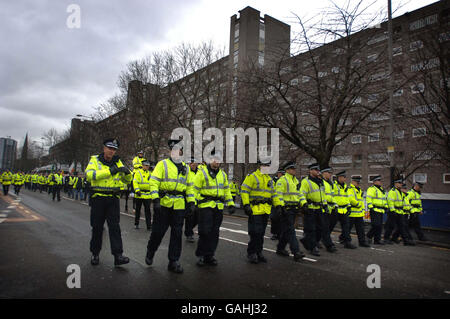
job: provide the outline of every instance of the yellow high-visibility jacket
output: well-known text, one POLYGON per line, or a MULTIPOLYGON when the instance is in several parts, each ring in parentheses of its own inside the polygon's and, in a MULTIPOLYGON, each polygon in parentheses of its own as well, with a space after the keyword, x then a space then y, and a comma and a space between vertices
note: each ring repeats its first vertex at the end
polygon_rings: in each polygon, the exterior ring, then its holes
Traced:
POLYGON ((139 169, 135 169, 134 172, 133 185, 135 194, 135 198, 142 199, 151 199, 150 188, 150 178, 151 174, 149 170, 139 169), (136 193, 140 192, 141 194, 140 196, 136 193))
POLYGON ((258 168, 254 173, 247 175, 247 176, 241 186, 241 197, 243 205, 250 204, 253 214, 256 215, 271 214, 271 206, 274 205, 275 207, 283 205, 274 187, 272 178, 266 174, 262 174, 258 168), (259 203, 256 201, 266 201, 261 203, 259 203))
POLYGON ((388 192, 387 203, 388 201, 389 210, 392 212, 399 214, 403 214, 403 200, 402 196, 401 191, 394 187, 388 192))
POLYGON ((13 176, 11 172, 3 172, 2 177, 2 184, 5 185, 10 185, 12 182, 13 176))
POLYGON ((194 181, 194 193, 198 208, 218 208, 219 210, 223 210, 225 205, 230 206, 234 206, 233 200, 228 182, 227 174, 220 168, 213 179, 209 170, 202 167, 203 168, 198 169, 194 181))
POLYGON ((331 213, 334 208, 337 207, 334 196, 334 186, 332 182, 328 182, 327 180, 323 179, 324 188, 326 199, 328 206, 328 212, 331 213))
MULTIPOLYGON (((112 176, 110 171, 109 166, 104 163, 99 159, 100 155, 96 155, 91 157, 90 161, 85 171, 87 181, 90 183, 91 187, 92 198, 100 196, 103 197, 110 197, 114 196, 119 197, 120 189, 120 180, 124 183, 130 183, 132 178, 131 174, 126 175, 119 172, 112 176)), ((114 162, 117 167, 123 167, 124 165, 118 157, 114 156, 112 161, 114 162)))
POLYGON ((135 170, 138 169, 142 168, 142 163, 145 159, 144 157, 140 158, 141 157, 137 156, 133 158, 132 163, 133 167, 135 170))
POLYGON ((323 183, 320 185, 318 184, 308 176, 301 181, 301 186, 300 190, 303 194, 304 197, 307 202, 307 208, 315 210, 320 210, 324 211, 324 207, 328 205, 324 188, 323 183))
POLYGON ((367 207, 370 211, 372 209, 377 212, 381 213, 385 213, 388 208, 387 200, 386 198, 386 194, 384 190, 381 186, 379 187, 378 187, 375 185, 370 186, 367 191, 366 198, 367 207))
POLYGON ((299 208, 305 205, 307 202, 304 197, 303 193, 300 192, 300 183, 296 177, 288 173, 287 173, 280 178, 279 178, 276 184, 276 190, 278 194, 280 200, 285 206, 298 206, 299 208))
POLYGON ((416 191, 413 189, 411 189, 408 193, 408 199, 411 206, 410 214, 416 213, 419 213, 423 211, 422 207, 421 194, 416 191))
POLYGON ((235 182, 234 181, 230 183, 230 191, 232 196, 240 195, 239 194, 239 188, 235 182))
POLYGON ((179 173, 177 167, 170 158, 168 158, 158 162, 150 177, 150 182, 151 198, 154 199, 160 198, 160 205, 169 208, 173 208, 175 210, 184 210, 186 207, 186 202, 191 202, 195 203, 195 198, 192 175, 189 175, 190 170, 190 166, 182 162, 182 169, 179 173), (160 196, 164 193, 164 196, 160 196))
POLYGON ((342 185, 335 181, 334 186, 333 198, 339 213, 342 214, 347 214, 347 210, 351 207, 348 194, 348 187, 346 184, 342 185))
POLYGON ((348 191, 347 192, 351 207, 351 212, 350 217, 364 217, 365 212, 364 210, 364 206, 363 193, 362 189, 352 184, 351 183, 348 187, 348 191))

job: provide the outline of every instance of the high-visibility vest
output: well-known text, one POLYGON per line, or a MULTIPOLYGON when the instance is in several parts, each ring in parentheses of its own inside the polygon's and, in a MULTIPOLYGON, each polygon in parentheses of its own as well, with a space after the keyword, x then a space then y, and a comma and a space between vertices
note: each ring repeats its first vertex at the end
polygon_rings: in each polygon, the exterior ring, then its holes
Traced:
POLYGON ((423 210, 422 207, 421 194, 416 191, 413 189, 411 189, 408 193, 408 199, 411 206, 410 214, 411 213, 419 213, 423 210))
POLYGON ((364 206, 363 193, 362 189, 352 184, 351 183, 348 187, 348 191, 347 192, 351 207, 351 210, 350 217, 364 217, 365 212, 364 210, 364 206))
POLYGON ((151 198, 154 199, 160 198, 160 205, 168 208, 172 208, 175 210, 184 210, 186 207, 186 201, 195 203, 195 196, 193 188, 193 179, 189 175, 190 167, 182 161, 181 171, 179 173, 177 166, 168 158, 158 162, 150 177, 150 182, 151 198))
MULTIPOLYGON (((97 197, 111 197, 115 196, 118 197, 120 192, 120 181, 126 183, 130 183, 132 178, 131 174, 126 175, 119 172, 112 176, 110 171, 109 166, 103 163, 99 159, 99 154, 91 157, 88 165, 85 170, 87 181, 91 183, 90 191, 91 189, 92 198, 97 197)), ((121 160, 117 158, 116 162, 114 164, 118 167, 123 167, 121 160)))
POLYGON ((19 186, 24 184, 24 182, 25 178, 23 174, 18 173, 14 175, 16 176, 15 177, 14 181, 15 185, 19 186))
POLYGON ((401 191, 399 190, 394 187, 388 193, 387 200, 390 211, 399 214, 403 214, 403 197, 402 199, 401 191))
POLYGON ((329 182, 325 179, 323 179, 324 188, 326 199, 328 206, 328 212, 331 213, 332 211, 336 206, 335 200, 334 197, 334 186, 332 182, 329 182))
POLYGON ((219 169, 214 179, 208 169, 201 168, 197 170, 194 181, 194 193, 198 208, 218 208, 219 210, 223 210, 225 205, 230 206, 234 206, 234 204, 228 182, 227 174, 221 169, 219 169))
POLYGON ((346 184, 342 185, 335 181, 334 186, 333 193, 333 198, 337 208, 339 214, 346 214, 348 209, 351 207, 350 202, 348 196, 348 188, 346 184))
POLYGON ((134 172, 133 185, 135 194, 135 198, 144 199, 151 199, 150 188, 150 175, 151 177, 150 171, 146 171, 143 169, 136 169, 134 172), (142 194, 140 196, 136 193, 139 192, 142 194))
POLYGON ((250 205, 254 216, 255 215, 271 214, 271 205, 278 206, 283 206, 283 205, 274 187, 272 178, 266 174, 262 174, 258 168, 256 171, 248 175, 247 176, 241 186, 241 197, 243 205, 251 204, 250 205))
POLYGON ((141 168, 142 168, 142 163, 145 159, 144 157, 140 158, 141 157, 138 156, 134 157, 134 158, 132 162, 133 167, 135 170, 141 168))
POLYGON ((310 209, 319 210, 323 210, 324 207, 328 205, 326 200, 326 196, 323 183, 319 185, 308 176, 301 181, 301 185, 300 190, 303 194, 305 199, 307 202, 307 207, 310 209))
POLYGON ((407 196, 408 194, 402 191, 403 207, 403 211, 402 209, 403 214, 410 214, 411 208, 410 202, 408 197, 407 196))
POLYGON ((240 195, 239 194, 239 188, 235 182, 231 182, 230 185, 230 191, 232 196, 240 195))
POLYGON ((372 185, 374 186, 369 187, 366 194, 366 198, 367 208, 370 210, 374 209, 373 210, 380 213, 385 213, 385 212, 388 208, 388 206, 386 198, 386 194, 384 190, 381 186, 377 187, 376 185, 372 185))
POLYGON ((12 173, 8 172, 4 172, 2 175, 2 184, 5 185, 10 185, 12 182, 13 177, 12 173))
POLYGON ((286 206, 296 206, 300 207, 304 205, 306 201, 303 195, 300 191, 300 183, 296 177, 288 173, 279 178, 276 184, 276 190, 279 196, 281 202, 286 206))
POLYGON ((55 174, 53 175, 54 179, 54 184, 57 185, 62 185, 63 183, 64 176, 60 174, 55 174))

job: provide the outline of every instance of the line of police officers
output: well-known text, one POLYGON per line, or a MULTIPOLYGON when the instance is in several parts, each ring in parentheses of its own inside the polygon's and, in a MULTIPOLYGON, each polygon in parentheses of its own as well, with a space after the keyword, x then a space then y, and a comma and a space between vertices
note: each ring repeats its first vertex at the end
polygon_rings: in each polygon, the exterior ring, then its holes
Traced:
POLYGON ((77 199, 79 194, 81 200, 84 199, 83 193, 87 193, 89 187, 85 178, 78 176, 74 172, 74 176, 70 176, 62 171, 53 173, 29 173, 25 174, 20 171, 14 174, 10 170, 5 170, 0 176, 0 183, 2 183, 4 195, 8 194, 10 185, 13 185, 15 194, 19 195, 22 186, 34 192, 39 191, 40 193, 45 192, 52 195, 53 202, 54 200, 60 201, 61 197, 60 193, 63 188, 69 195, 69 197, 77 199))
MULTIPOLYGON (((119 223, 120 219, 119 198, 122 184, 132 184, 135 192, 136 215, 135 224, 139 224, 141 205, 145 207, 147 229, 152 230, 148 243, 145 261, 147 265, 152 265, 154 257, 165 234, 170 226, 170 240, 168 254, 168 270, 177 273, 182 273, 183 269, 179 261, 182 248, 182 229, 185 222, 185 234, 189 242, 193 242, 193 228, 198 224, 199 238, 195 254, 198 258, 197 265, 201 267, 207 265, 217 266, 218 262, 215 257, 224 208, 228 207, 229 213, 233 215, 235 204, 234 200, 239 191, 235 182, 229 183, 227 175, 220 167, 221 154, 213 154, 205 163, 197 165, 192 158, 189 165, 182 161, 182 149, 178 140, 169 140, 170 156, 158 162, 151 174, 149 170, 150 164, 140 153, 133 161, 134 171, 129 170, 115 153, 119 147, 119 141, 113 138, 104 140, 103 154, 92 156, 85 172, 91 187, 91 217, 92 235, 90 247, 92 253, 91 264, 98 265, 104 222, 108 223, 111 249, 116 265, 129 263, 129 258, 123 256, 123 248, 119 223), (154 214, 152 223, 149 203, 153 204, 154 214)), ((364 200, 359 177, 352 177, 352 183, 347 186, 345 170, 336 174, 338 180, 332 181, 332 170, 329 166, 321 169, 318 164, 309 165, 309 175, 300 181, 295 177, 296 164, 291 162, 284 166, 285 173, 274 181, 269 175, 270 159, 259 159, 257 170, 246 177, 242 184, 240 193, 245 214, 248 216, 248 230, 249 238, 247 253, 249 262, 255 264, 268 261, 263 254, 264 234, 270 217, 273 227, 274 238, 279 238, 276 254, 283 256, 291 256, 286 249, 288 244, 295 261, 301 261, 305 254, 301 251, 295 233, 296 218, 301 211, 304 216, 304 236, 300 241, 308 252, 316 256, 320 256, 321 241, 327 249, 331 254, 337 250, 329 235, 339 220, 341 228, 340 240, 345 248, 356 249, 351 243, 350 232, 354 224, 358 236, 359 246, 368 247, 373 238, 375 244, 391 243, 401 235, 405 245, 415 245, 407 227, 407 215, 420 240, 426 240, 421 230, 418 216, 422 211, 420 192, 422 185, 417 182, 409 192, 402 191, 402 184, 400 180, 395 181, 395 186, 387 194, 381 184, 381 176, 375 177, 373 185, 367 191, 366 201, 371 217, 371 228, 366 236, 364 232, 364 200), (385 241, 381 241, 383 215, 388 215, 384 237, 385 241)))

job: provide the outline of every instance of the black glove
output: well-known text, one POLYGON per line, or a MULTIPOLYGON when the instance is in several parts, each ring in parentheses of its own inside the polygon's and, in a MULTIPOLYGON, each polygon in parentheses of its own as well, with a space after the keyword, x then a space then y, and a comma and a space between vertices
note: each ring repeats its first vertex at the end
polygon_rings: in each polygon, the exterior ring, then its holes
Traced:
POLYGON ((195 209, 195 203, 191 202, 192 203, 188 203, 186 209, 186 217, 192 217, 194 213, 195 209))
POLYGON ((248 204, 246 205, 244 205, 244 211, 247 216, 251 216, 252 215, 252 211, 250 205, 248 204))
POLYGON ((235 207, 234 206, 230 206, 228 209, 229 215, 231 215, 235 213, 235 207))
POLYGON ((158 213, 161 211, 160 200, 159 198, 155 199, 153 201, 153 209, 155 213, 159 212, 158 213))
POLYGON ((139 190, 137 193, 136 191, 136 195, 140 197, 142 194, 139 190))
POLYGON ((119 172, 119 168, 115 165, 113 165, 109 168, 110 170, 110 172, 112 176, 119 172))
POLYGON ((118 167, 118 172, 125 173, 123 174, 127 175, 131 174, 130 170, 127 168, 123 166, 119 168, 118 167))

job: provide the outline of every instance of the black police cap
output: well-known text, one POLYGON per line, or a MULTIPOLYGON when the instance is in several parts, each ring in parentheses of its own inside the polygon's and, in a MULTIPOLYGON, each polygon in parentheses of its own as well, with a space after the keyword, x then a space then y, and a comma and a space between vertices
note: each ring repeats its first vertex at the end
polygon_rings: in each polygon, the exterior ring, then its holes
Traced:
POLYGON ((120 144, 117 138, 108 138, 103 141, 103 145, 110 148, 118 149, 120 145, 120 144))
POLYGON ((310 170, 320 170, 320 165, 318 163, 314 163, 308 166, 309 171, 310 170))
POLYGON ((332 168, 328 166, 325 167, 321 169, 321 173, 327 172, 331 172, 332 170, 332 168))
POLYGON ((284 171, 288 169, 293 168, 295 169, 296 167, 296 162, 292 161, 291 161, 287 163, 286 163, 283 168, 284 171))
POLYGON ((337 177, 342 176, 346 177, 344 176, 346 176, 346 171, 344 170, 342 171, 341 171, 337 173, 336 174, 337 177))

